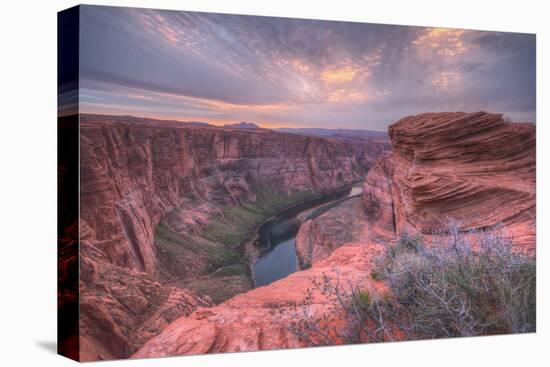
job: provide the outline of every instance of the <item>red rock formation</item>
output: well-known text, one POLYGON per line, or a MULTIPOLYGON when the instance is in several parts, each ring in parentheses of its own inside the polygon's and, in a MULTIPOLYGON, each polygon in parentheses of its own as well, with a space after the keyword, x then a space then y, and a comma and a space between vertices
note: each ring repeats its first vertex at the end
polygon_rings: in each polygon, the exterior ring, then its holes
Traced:
POLYGON ((141 271, 112 264, 102 251, 96 245, 98 241, 93 230, 82 221, 80 228, 80 349, 80 361, 89 361, 120 358, 129 355, 151 337, 157 334, 171 322, 183 315, 188 315, 198 307, 212 305, 209 300, 197 296, 188 290, 160 283, 147 273, 141 271))
POLYGON ((394 150, 369 173, 363 196, 367 210, 373 210, 378 206, 386 207, 393 206, 394 219, 397 233, 405 231, 429 234, 443 230, 445 226, 444 219, 448 217, 458 220, 462 230, 483 228, 500 223, 504 224, 518 246, 533 250, 535 242, 535 125, 527 123, 506 123, 501 115, 482 112, 472 113, 429 113, 405 118, 390 126, 389 132, 394 150))
POLYGON ((347 243, 360 243, 366 240, 368 226, 367 217, 362 207, 362 203, 360 197, 354 197, 344 201, 334 208, 314 219, 308 220, 300 225, 299 231, 296 237, 296 250, 299 268, 305 269, 316 263, 329 257, 335 249, 347 243), (353 213, 356 215, 349 215, 353 213))
MULTIPOLYGON (((346 143, 340 140, 281 133, 260 129, 248 130, 190 126, 176 122, 113 116, 80 115, 80 354, 81 360, 125 358, 176 318, 193 312, 197 307, 210 305, 210 301, 178 286, 171 285, 159 272, 158 263, 159 250, 155 245, 155 230, 161 219, 174 233, 189 236, 198 248, 196 258, 186 260, 183 269, 178 262, 179 285, 188 276, 195 276, 208 269, 206 253, 212 241, 197 237, 212 219, 222 216, 221 206, 238 206, 256 201, 255 188, 268 185, 272 190, 290 194, 299 191, 329 191, 356 181, 372 162, 376 153, 366 148, 364 142, 346 143)), ((232 292, 241 292, 250 286, 239 277, 231 283, 219 284, 232 292)), ((380 150, 385 144, 372 144, 380 150)))
POLYGON ((377 162, 368 174, 363 185, 362 196, 364 211, 370 225, 369 229, 371 237, 396 238, 396 226, 394 214, 394 209, 393 194, 394 186, 390 178, 393 176, 394 168, 391 159, 391 151, 381 156, 377 162))

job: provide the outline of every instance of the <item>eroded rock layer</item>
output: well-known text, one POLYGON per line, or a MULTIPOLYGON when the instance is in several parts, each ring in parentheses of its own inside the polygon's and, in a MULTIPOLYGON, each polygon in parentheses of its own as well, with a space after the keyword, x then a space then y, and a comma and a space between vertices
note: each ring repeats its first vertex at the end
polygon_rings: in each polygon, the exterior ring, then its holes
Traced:
MULTIPOLYGON (((381 165, 392 166, 384 172, 372 172, 373 177, 380 175, 391 183, 391 193, 397 234, 405 230, 416 231, 429 235, 444 230, 446 217, 458 220, 461 230, 485 228, 501 223, 505 225, 517 246, 535 248, 535 125, 528 123, 506 123, 501 115, 482 112, 472 113, 429 113, 405 118, 390 126, 389 132, 394 152, 381 165)), ((364 197, 366 207, 376 206, 376 186, 367 185, 364 197)), ((383 194, 380 203, 387 202, 387 196, 383 194)))
POLYGON ((211 305, 210 299, 200 297, 186 289, 160 283, 149 274, 138 270, 112 264, 106 256, 96 245, 98 241, 93 230, 82 221, 80 228, 80 319, 80 361, 87 361, 119 358, 129 355, 150 338, 166 327, 170 323, 181 316, 188 315, 198 307, 211 305))
POLYGON ((302 223, 296 237, 296 252, 300 269, 308 269, 312 264, 329 257, 335 249, 347 243, 362 243, 367 233, 366 218, 360 197, 356 197, 345 200, 337 206, 316 218, 302 223), (350 213, 356 214, 351 216, 350 213))

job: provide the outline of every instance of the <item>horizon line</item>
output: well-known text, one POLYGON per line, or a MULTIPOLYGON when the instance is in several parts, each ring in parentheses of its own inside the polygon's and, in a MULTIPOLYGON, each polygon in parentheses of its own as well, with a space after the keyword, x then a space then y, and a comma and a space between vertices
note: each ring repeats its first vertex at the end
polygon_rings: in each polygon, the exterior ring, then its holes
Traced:
POLYGON ((129 117, 141 119, 146 119, 165 122, 195 123, 205 123, 212 127, 229 127, 228 125, 243 123, 252 123, 262 129, 276 130, 279 129, 310 129, 333 130, 356 131, 367 131, 385 133, 389 132, 386 130, 352 128, 341 128, 337 127, 333 128, 321 127, 295 127, 287 126, 269 127, 265 127, 256 122, 240 120, 242 121, 231 121, 221 124, 213 123, 207 120, 206 121, 202 120, 188 119, 184 120, 175 118, 161 118, 128 114, 114 114, 104 113, 82 112, 76 112, 78 113, 58 114, 58 117, 65 117, 75 115, 93 115, 100 116, 123 117, 129 117))

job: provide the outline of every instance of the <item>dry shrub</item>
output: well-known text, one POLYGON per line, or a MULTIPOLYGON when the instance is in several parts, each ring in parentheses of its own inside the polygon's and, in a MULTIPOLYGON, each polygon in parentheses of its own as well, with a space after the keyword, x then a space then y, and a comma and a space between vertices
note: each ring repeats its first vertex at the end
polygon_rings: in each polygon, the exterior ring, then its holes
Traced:
POLYGON ((408 339, 417 339, 534 332, 536 328, 536 257, 514 250, 512 241, 503 228, 499 226, 483 230, 461 232, 459 222, 447 220, 445 233, 436 233, 445 239, 439 244, 431 246, 424 245, 421 237, 403 233, 396 245, 387 246, 384 254, 376 260, 377 266, 371 273, 389 286, 390 296, 383 299, 369 294, 362 285, 326 277, 313 280, 314 286, 335 303, 332 311, 344 315, 343 327, 328 326, 326 315, 316 319, 310 311, 308 303, 302 305, 294 323, 283 326, 311 345, 325 345, 371 341, 391 341, 394 335, 401 335, 408 339))
POLYGON ((513 249, 512 240, 502 227, 464 232, 459 232, 460 224, 453 220, 447 220, 445 233, 438 233, 446 239, 439 244, 429 247, 424 245, 419 237, 412 238, 405 233, 395 247, 388 247, 384 258, 378 263, 383 279, 388 283, 399 304, 403 305, 411 320, 410 331, 419 338, 429 338, 485 335, 499 333, 519 333, 536 331, 536 266, 534 257, 513 249))

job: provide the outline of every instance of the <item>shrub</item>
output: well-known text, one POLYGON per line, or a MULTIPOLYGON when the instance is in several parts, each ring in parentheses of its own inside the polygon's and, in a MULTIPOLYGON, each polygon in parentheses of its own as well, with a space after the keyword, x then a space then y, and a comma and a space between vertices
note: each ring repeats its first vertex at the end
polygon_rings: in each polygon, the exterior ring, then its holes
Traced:
POLYGON ((359 291, 358 296, 358 301, 361 305, 362 307, 366 307, 370 306, 371 302, 371 297, 369 292, 364 290, 363 291, 359 291))
POLYGON ((372 279, 376 281, 381 280, 381 276, 380 272, 379 272, 376 270, 372 270, 370 274, 371 278, 372 279))
POLYGON ((364 286, 363 282, 354 283, 342 281, 338 275, 334 280, 324 274, 321 279, 312 279, 314 287, 307 289, 303 304, 299 307, 295 305, 296 319, 289 325, 279 323, 280 326, 288 330, 311 346, 359 343, 366 338, 373 341, 393 340, 392 336, 385 327, 386 321, 381 315, 386 315, 388 319, 397 320, 397 314, 392 303, 372 295, 364 286), (326 314, 316 319, 310 309, 312 298, 312 294, 315 289, 319 291, 329 299, 333 299, 334 303, 332 311, 341 315, 344 319, 344 323, 339 323, 339 327, 332 327, 329 321, 330 317, 326 314))
POLYGON ((532 332, 536 329, 536 269, 534 256, 515 250, 511 240, 502 228, 497 227, 484 230, 460 232, 458 222, 448 220, 445 232, 437 233, 443 239, 441 243, 430 246, 424 245, 421 237, 403 233, 395 245, 387 246, 384 255, 377 259, 377 267, 369 274, 373 280, 383 279, 389 287, 391 296, 383 299, 369 293, 358 283, 345 282, 325 276, 320 280, 313 279, 314 286, 334 301, 336 311, 344 315, 345 323, 338 329, 328 329, 322 321, 326 316, 319 319, 313 318, 306 301, 303 314, 308 316, 286 328, 312 345, 320 345, 358 342, 363 340, 380 341, 392 340, 392 336, 399 332, 408 339, 417 339, 532 332))
POLYGON ((459 232, 459 224, 449 220, 443 242, 430 247, 423 245, 420 239, 411 240, 408 235, 401 239, 395 249, 388 249, 380 270, 399 304, 403 305, 410 318, 410 331, 420 338, 428 338, 482 335, 506 332, 516 333, 535 331, 535 258, 513 250, 512 241, 501 228, 463 232, 459 232))

